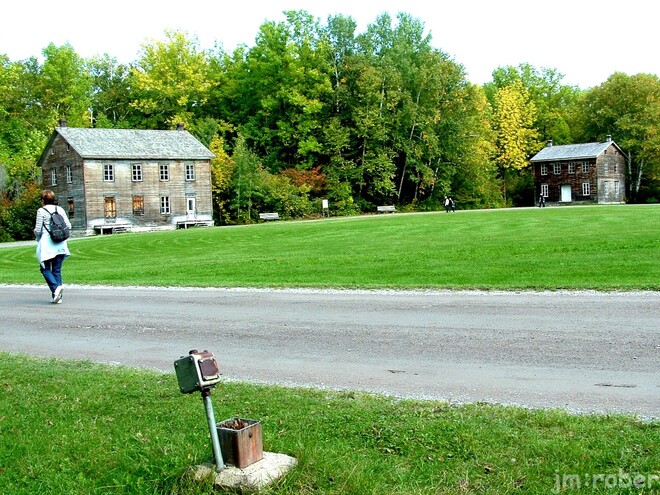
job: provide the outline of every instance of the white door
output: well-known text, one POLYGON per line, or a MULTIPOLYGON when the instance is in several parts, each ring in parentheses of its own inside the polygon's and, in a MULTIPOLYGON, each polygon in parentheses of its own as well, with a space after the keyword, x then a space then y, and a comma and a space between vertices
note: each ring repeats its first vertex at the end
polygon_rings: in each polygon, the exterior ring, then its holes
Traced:
POLYGON ((195 216, 196 204, 195 197, 187 197, 187 213, 188 217, 193 217, 195 216))
POLYGON ((571 188, 570 184, 565 184, 561 186, 561 202, 570 202, 572 201, 571 188))

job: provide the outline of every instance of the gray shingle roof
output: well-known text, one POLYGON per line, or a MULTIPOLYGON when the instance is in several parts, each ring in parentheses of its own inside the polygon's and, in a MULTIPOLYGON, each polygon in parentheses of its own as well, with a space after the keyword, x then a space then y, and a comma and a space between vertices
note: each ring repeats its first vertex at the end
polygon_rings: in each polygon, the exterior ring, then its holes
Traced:
POLYGON ((73 149, 84 158, 91 159, 210 159, 215 156, 206 147, 187 131, 183 130, 145 130, 123 129, 104 129, 57 127, 55 132, 60 134, 73 149))
POLYGON ((600 155, 611 145, 616 145, 612 140, 600 143, 587 143, 581 144, 559 145, 547 146, 537 153, 531 160, 531 162, 551 161, 577 159, 583 159, 594 158, 600 155))

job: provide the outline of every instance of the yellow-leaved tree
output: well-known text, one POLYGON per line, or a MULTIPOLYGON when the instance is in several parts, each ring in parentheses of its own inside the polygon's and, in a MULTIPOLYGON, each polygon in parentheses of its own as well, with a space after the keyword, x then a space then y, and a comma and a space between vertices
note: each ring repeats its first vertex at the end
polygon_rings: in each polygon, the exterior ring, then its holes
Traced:
POLYGON ((493 120, 493 125, 496 135, 496 161, 502 177, 503 185, 503 195, 506 204, 507 173, 512 170, 520 171, 529 165, 529 160, 533 154, 540 149, 539 133, 533 126, 536 116, 536 107, 520 80, 516 80, 511 84, 498 89, 495 98, 495 106, 493 120))
POLYGON ((222 224, 226 223, 229 216, 229 197, 228 192, 231 181, 234 168, 234 161, 227 153, 224 148, 224 139, 217 134, 212 140, 210 144, 210 150, 215 154, 215 158, 211 159, 211 183, 213 200, 220 223, 222 224))

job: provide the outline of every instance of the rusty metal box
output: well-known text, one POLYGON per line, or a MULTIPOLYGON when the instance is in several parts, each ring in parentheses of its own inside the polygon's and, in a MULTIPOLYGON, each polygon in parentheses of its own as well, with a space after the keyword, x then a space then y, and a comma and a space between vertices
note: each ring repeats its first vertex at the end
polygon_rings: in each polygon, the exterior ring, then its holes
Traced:
POLYGON ((259 421, 234 417, 221 422, 217 424, 218 435, 224 462, 239 468, 244 468, 262 459, 263 455, 262 427, 259 421))

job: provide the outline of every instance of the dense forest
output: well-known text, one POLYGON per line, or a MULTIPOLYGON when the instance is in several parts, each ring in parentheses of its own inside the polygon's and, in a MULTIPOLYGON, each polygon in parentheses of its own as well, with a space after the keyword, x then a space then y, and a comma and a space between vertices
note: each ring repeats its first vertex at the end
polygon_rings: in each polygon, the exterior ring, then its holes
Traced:
POLYGON ((401 210, 439 210, 445 194, 452 195, 460 209, 532 205, 534 193, 529 159, 551 139, 556 144, 604 141, 609 134, 627 154, 627 201, 656 202, 660 197, 660 81, 657 75, 613 73, 603 84, 586 90, 561 84, 563 76, 552 68, 537 68, 527 64, 496 69, 487 85, 471 85, 461 64, 433 46, 422 21, 402 12, 394 19, 383 13, 362 33, 356 33, 356 22, 348 15, 331 16, 325 24, 304 11, 288 11, 284 22, 263 22, 252 47, 242 45, 229 54, 220 47, 202 50, 197 39, 179 31, 165 32, 163 40, 144 44, 135 62, 123 65, 109 54, 91 59, 81 58, 70 45, 45 47, 41 56, 13 62, 0 53, 0 241, 32 238, 33 216, 38 205, 41 177, 36 162, 60 118, 75 127, 170 129, 181 123, 216 154, 212 167, 215 222, 219 225, 253 222, 259 211, 277 211, 289 219, 319 216, 321 198, 328 199, 332 216, 375 211, 375 205, 394 204, 401 210))

